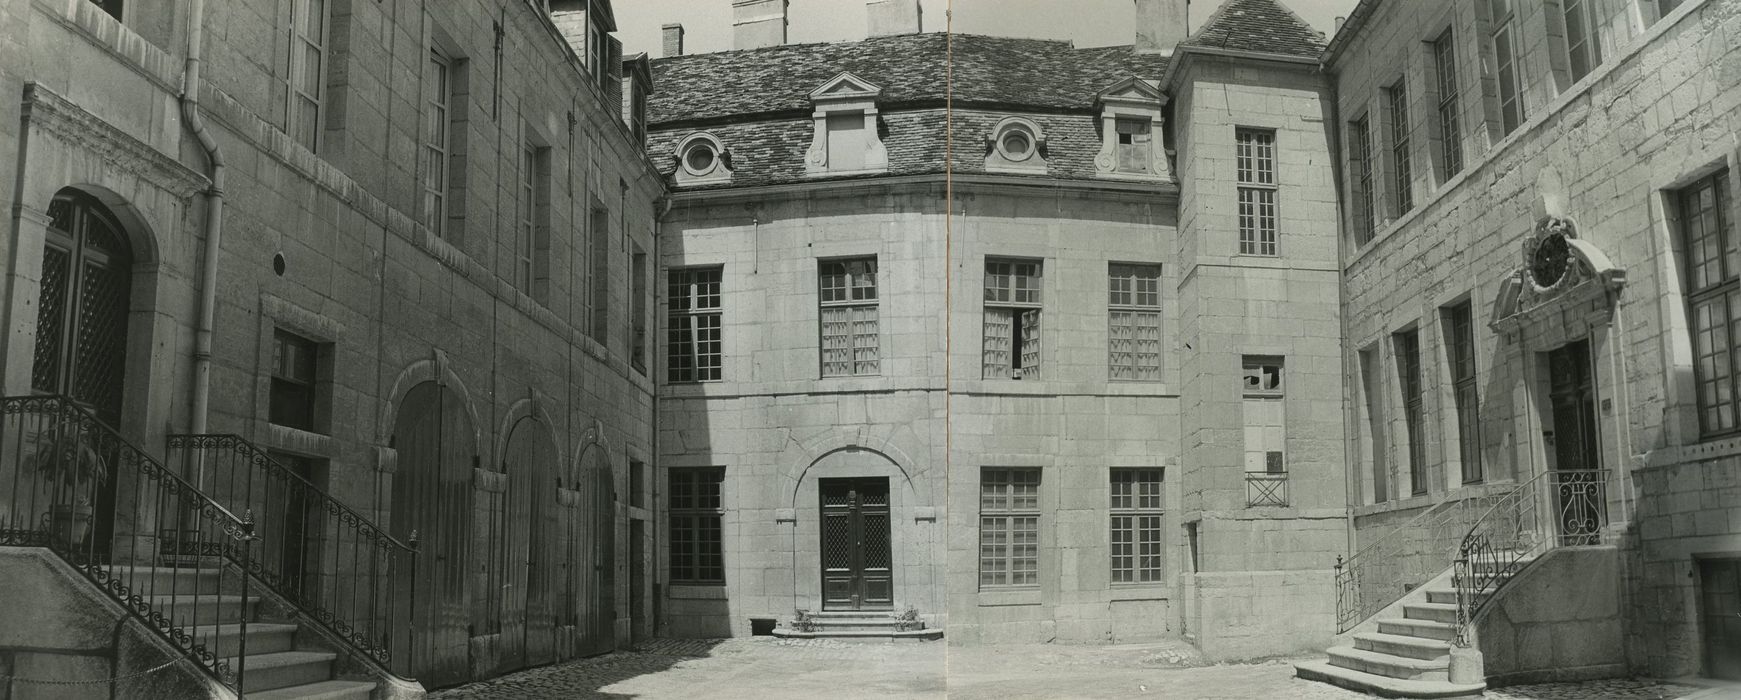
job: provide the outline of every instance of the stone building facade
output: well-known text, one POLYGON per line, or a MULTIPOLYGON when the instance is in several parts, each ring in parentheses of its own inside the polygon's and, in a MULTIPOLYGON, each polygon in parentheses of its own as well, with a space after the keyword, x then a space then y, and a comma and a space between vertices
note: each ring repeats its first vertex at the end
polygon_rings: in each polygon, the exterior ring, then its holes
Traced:
MULTIPOLYGON (((394 671, 436 687, 611 648, 652 633, 653 382, 647 373, 655 203, 664 187, 643 153, 638 126, 647 84, 625 90, 609 1, 449 3, 284 0, 48 2, 0 2, 1 157, 5 186, 4 394, 70 393, 156 460, 169 433, 234 433, 356 514, 421 547, 420 647, 394 662, 394 671), (179 102, 189 89, 225 167, 222 182, 179 102), (200 340, 202 294, 214 302, 210 344, 200 340), (197 36, 203 75, 189 86, 185 70, 197 36), (211 221, 216 196, 223 199, 222 222, 211 221), (63 342, 47 330, 77 327, 63 342)), ((337 545, 334 532, 303 531, 307 544, 283 542, 293 531, 242 497, 226 506, 255 513, 262 547, 306 546, 313 561, 337 545)), ((8 528, 31 518, 8 493, 8 528)), ((28 676, 30 652, 17 652, 6 667, 28 676)), ((90 657, 100 677, 110 673, 108 657, 90 657)), ((319 575, 360 576, 336 563, 319 575)))

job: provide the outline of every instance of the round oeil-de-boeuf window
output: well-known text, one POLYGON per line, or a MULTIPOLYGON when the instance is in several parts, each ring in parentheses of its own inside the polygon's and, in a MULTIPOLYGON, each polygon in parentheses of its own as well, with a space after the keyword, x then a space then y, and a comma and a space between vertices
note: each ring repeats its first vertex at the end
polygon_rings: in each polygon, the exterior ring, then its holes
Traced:
POLYGON ((1570 247, 1564 233, 1555 233, 1543 237, 1532 252, 1530 263, 1531 275, 1537 287, 1545 289, 1555 287, 1565 278, 1570 262, 1570 247))

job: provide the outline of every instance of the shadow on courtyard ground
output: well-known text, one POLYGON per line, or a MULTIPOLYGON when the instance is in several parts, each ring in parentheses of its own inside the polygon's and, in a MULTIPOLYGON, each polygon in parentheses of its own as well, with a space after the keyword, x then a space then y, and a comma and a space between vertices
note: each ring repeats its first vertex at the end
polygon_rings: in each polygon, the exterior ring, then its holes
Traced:
POLYGON ((612 686, 641 677, 668 672, 681 664, 707 658, 726 640, 690 640, 657 639, 644 641, 637 646, 602 655, 516 672, 498 678, 430 692, 429 700, 466 700, 488 698, 575 698, 590 699, 647 697, 639 693, 606 691, 612 686))

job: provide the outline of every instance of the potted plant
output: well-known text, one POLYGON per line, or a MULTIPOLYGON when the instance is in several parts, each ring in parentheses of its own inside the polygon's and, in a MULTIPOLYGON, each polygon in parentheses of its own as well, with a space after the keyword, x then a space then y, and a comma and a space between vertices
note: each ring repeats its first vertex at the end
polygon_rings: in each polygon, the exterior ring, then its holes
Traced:
POLYGON ((93 516, 93 500, 97 489, 109 476, 107 465, 101 456, 81 434, 75 437, 48 437, 31 458, 37 473, 48 483, 57 485, 55 501, 49 507, 50 532, 70 544, 81 543, 89 532, 93 516))

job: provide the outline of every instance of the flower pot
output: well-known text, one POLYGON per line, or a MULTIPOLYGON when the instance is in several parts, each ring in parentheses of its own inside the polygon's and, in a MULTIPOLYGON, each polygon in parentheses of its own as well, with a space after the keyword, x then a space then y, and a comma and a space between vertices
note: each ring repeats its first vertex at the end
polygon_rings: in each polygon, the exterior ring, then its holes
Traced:
POLYGON ((81 504, 53 504, 49 510, 51 532, 54 537, 72 545, 81 544, 89 533, 92 520, 92 506, 81 504))

